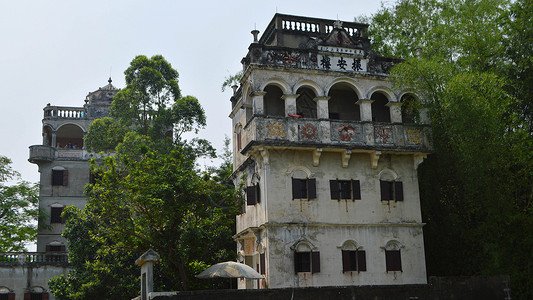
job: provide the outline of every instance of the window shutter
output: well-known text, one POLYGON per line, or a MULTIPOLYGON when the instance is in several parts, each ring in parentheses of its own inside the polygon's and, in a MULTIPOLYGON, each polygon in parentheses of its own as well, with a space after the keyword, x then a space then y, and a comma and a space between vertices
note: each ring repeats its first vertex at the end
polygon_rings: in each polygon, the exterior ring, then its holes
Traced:
POLYGON ((307 179, 307 187, 308 199, 315 199, 317 198, 316 193, 316 178, 311 178, 307 179))
POLYGON ((298 252, 294 252, 294 271, 296 275, 299 271, 300 261, 299 257, 298 252))
POLYGON ((343 272, 351 271, 350 270, 350 258, 349 251, 345 250, 342 250, 342 260, 343 272))
POLYGON ((331 199, 335 199, 338 200, 340 199, 340 193, 338 185, 338 181, 336 180, 330 180, 330 189, 331 199))
POLYGON ((9 293, 8 296, 8 298, 6 299, 11 300, 15 300, 15 293, 9 293))
POLYGON ((300 180, 293 178, 292 179, 292 200, 301 198, 299 184, 300 186, 300 180))
POLYGON ((63 170, 63 180, 62 184, 63 186, 67 186, 68 184, 68 170, 63 170))
POLYGON ((358 250, 357 253, 357 269, 359 272, 363 271, 367 271, 366 262, 366 252, 363 250, 358 250))
POLYGON ((311 262, 312 269, 312 273, 316 273, 320 272, 320 252, 316 251, 317 252, 311 252, 312 264, 311 262))
POLYGON ((403 183, 401 182, 394 182, 395 190, 395 200, 398 201, 402 201, 404 200, 403 195, 403 183))
POLYGON ((25 293, 24 296, 24 300, 31 300, 31 294, 29 293, 25 293))
POLYGON ((260 203, 261 198, 260 195, 260 186, 258 182, 255 186, 255 187, 256 203, 260 203))
POLYGON ((352 186, 353 200, 361 200, 360 182, 359 180, 352 180, 352 186))
POLYGON ((392 200, 391 185, 391 183, 387 181, 384 181, 380 180, 381 199, 382 200, 392 200))
POLYGON ((386 265, 387 271, 402 271, 401 262, 401 257, 400 250, 386 250, 385 255, 386 253, 386 265))
POLYGON ((40 299, 44 300, 48 300, 49 298, 49 294, 47 293, 43 293, 42 296, 42 298, 40 299))
POLYGON ((260 274, 266 274, 265 270, 266 268, 266 264, 265 253, 261 253, 260 256, 260 274))
POLYGON ((256 204, 255 193, 255 186, 247 186, 246 189, 247 201, 247 205, 254 205, 256 204))

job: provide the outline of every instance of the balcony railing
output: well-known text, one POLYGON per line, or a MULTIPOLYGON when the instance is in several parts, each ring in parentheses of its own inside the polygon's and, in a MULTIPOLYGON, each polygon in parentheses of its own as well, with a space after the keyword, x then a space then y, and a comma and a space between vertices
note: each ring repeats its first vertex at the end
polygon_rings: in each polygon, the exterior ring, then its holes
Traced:
POLYGON ((40 145, 31 145, 30 148, 30 152, 29 161, 33 163, 40 161, 65 160, 88 160, 92 158, 99 158, 99 155, 88 151, 83 149, 71 149, 55 148, 50 146, 40 145))
POLYGON ((430 141, 430 125, 367 122, 334 120, 325 120, 294 118, 280 118, 255 116, 244 129, 242 144, 245 148, 250 145, 255 144, 312 147, 327 147, 349 149, 368 149, 417 152, 430 152, 432 148, 430 141))
POLYGON ((83 107, 71 107, 51 106, 46 106, 44 109, 44 119, 82 119, 86 118, 83 107))
POLYGON ((64 252, 5 252, 0 254, 0 266, 23 265, 67 265, 69 264, 68 257, 68 253, 64 252))

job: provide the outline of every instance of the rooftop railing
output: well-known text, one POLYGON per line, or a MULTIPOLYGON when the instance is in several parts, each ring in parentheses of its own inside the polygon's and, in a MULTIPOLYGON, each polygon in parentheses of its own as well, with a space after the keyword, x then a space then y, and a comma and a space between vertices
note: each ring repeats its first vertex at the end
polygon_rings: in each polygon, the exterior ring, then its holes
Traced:
POLYGON ((52 106, 46 106, 44 109, 44 119, 85 119, 84 107, 72 107, 52 106))
POLYGON ((69 265, 68 257, 68 253, 64 252, 5 252, 0 254, 0 266, 25 265, 31 264, 36 265, 69 265))

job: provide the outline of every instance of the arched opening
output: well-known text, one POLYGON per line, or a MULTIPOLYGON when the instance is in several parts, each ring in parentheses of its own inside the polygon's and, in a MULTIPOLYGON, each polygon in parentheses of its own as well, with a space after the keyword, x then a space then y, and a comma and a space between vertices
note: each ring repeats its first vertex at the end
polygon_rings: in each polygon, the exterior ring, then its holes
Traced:
POLYGON ((305 118, 317 118, 317 103, 313 100, 316 96, 313 90, 305 87, 302 87, 297 90, 297 94, 300 96, 296 100, 296 108, 297 114, 305 118))
POLYGON ((330 98, 328 102, 329 114, 329 119, 360 121, 360 112, 359 105, 355 104, 358 100, 358 97, 355 91, 348 84, 344 83, 337 83, 330 89, 328 95, 330 98))
POLYGON ((402 123, 410 124, 415 123, 415 121, 417 117, 417 112, 415 107, 416 103, 416 98, 411 94, 406 94, 401 97, 401 102, 402 104, 401 109, 402 123))
POLYGON ((56 136, 56 145, 58 148, 71 149, 83 149, 83 138, 84 134, 82 129, 78 126, 71 124, 61 126, 57 131, 56 136))
POLYGON ((278 87, 273 85, 267 85, 264 90, 266 93, 264 96, 264 105, 265 115, 269 116, 282 117, 285 115, 285 106, 284 101, 282 98, 283 94, 282 90, 278 87))
POLYGON ((371 107, 372 111, 372 121, 375 122, 386 122, 390 123, 391 121, 390 114, 390 110, 388 106, 385 105, 388 103, 388 99, 384 94, 380 92, 372 93, 371 100, 373 100, 371 107))
POLYGON ((43 129, 43 145, 48 146, 54 146, 56 145, 52 145, 52 128, 49 126, 44 126, 43 129))

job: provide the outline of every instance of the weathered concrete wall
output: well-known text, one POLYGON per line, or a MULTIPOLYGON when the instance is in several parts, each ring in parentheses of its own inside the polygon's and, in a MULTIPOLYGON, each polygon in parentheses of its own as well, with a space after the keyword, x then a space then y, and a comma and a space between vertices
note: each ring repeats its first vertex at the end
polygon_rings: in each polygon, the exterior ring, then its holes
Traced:
MULTIPOLYGON (((15 265, 11 266, 0 266, 0 286, 4 286, 15 292, 15 300, 24 300, 24 293, 28 292, 28 290, 34 288, 34 290, 49 292, 48 281, 49 279, 62 274, 68 274, 69 268, 65 266, 37 265, 38 266, 20 265, 15 265)), ((53 294, 49 294, 49 300, 54 300, 55 298, 53 294)))
POLYGON ((160 295, 153 293, 150 299, 157 300, 169 300, 173 299, 188 300, 243 300, 247 299, 264 300, 276 300, 281 299, 304 300, 329 299, 342 300, 394 300, 401 299, 434 300, 452 299, 457 300, 497 300, 510 299, 509 276, 495 276, 493 277, 430 277, 428 285, 379 286, 352 286, 309 288, 270 289, 256 290, 230 290, 208 291, 178 292, 173 295, 160 295))

